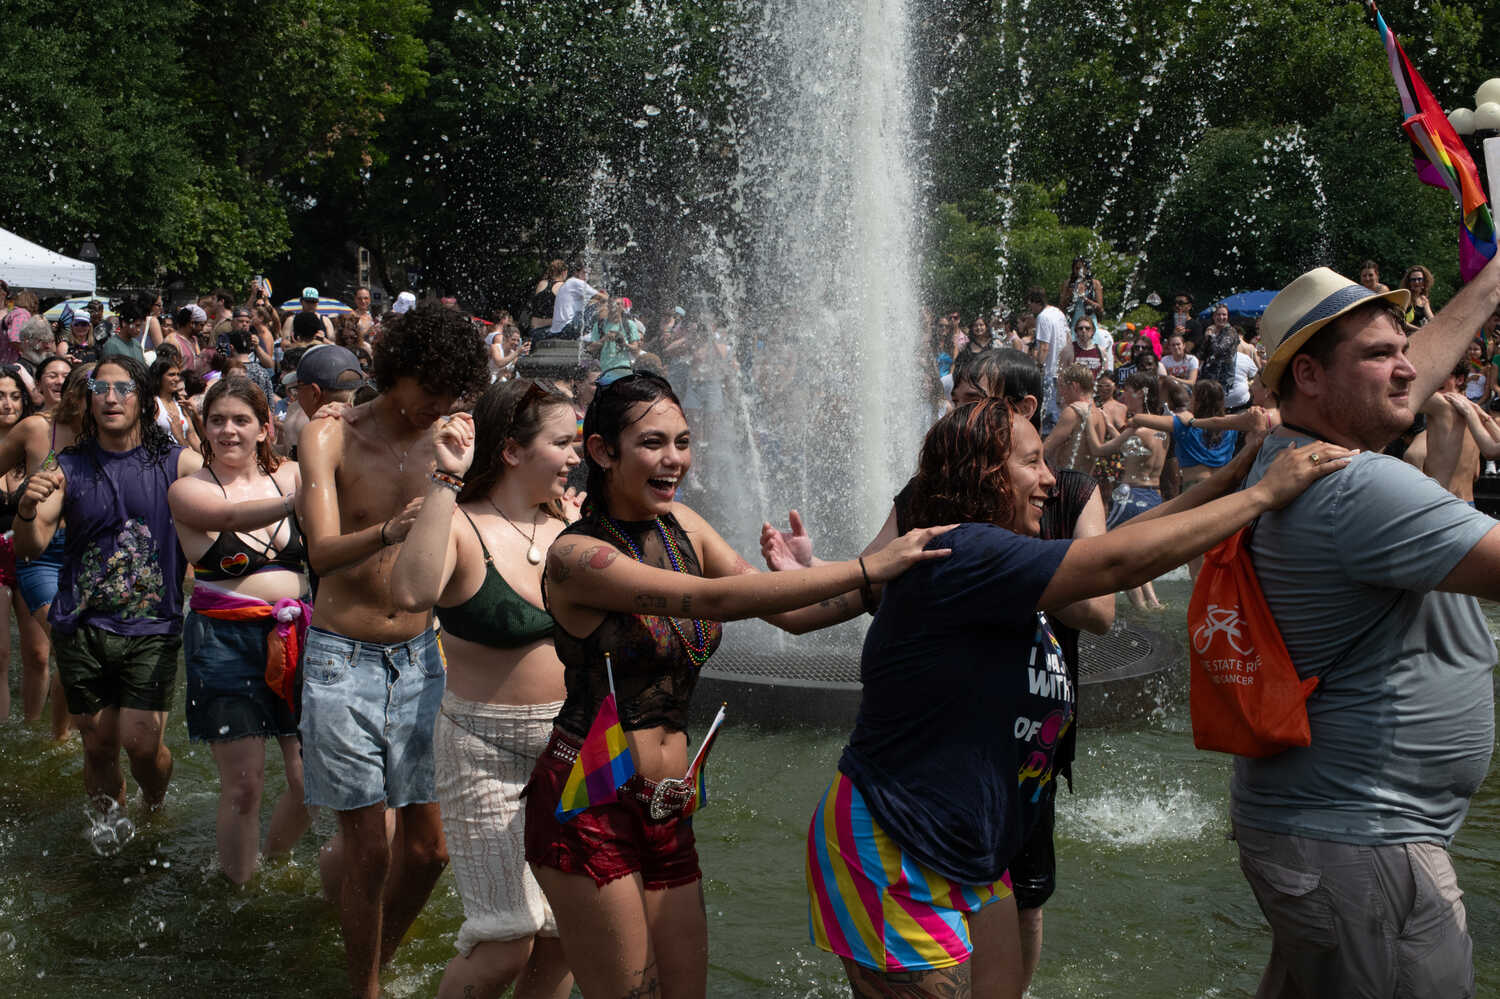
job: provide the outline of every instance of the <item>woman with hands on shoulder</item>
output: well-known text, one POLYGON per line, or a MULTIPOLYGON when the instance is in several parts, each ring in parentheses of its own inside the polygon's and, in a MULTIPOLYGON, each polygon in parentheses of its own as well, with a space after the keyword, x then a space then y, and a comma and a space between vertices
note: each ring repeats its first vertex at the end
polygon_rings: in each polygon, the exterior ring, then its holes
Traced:
POLYGON ((890 996, 899 973, 902 994, 1019 997, 1024 989, 1017 907, 1006 871, 1035 827, 1057 770, 1058 747, 1074 723, 1076 699, 1048 619, 1058 609, 1138 584, 1208 549, 1260 514, 1287 504, 1312 482, 1347 465, 1348 449, 1316 442, 1277 458, 1273 473, 1255 485, 1170 516, 1148 514, 1104 535, 1071 541, 1037 538, 1054 478, 1042 459, 1042 440, 1033 425, 1003 399, 988 399, 950 411, 927 433, 910 496, 911 523, 962 522, 944 538, 952 557, 917 567, 889 584, 863 646, 861 709, 832 785, 812 817, 807 856, 813 942, 841 957, 855 997, 890 996), (891 911, 905 912, 910 919, 885 919, 891 911))
POLYGON ((183 636, 187 682, 186 719, 191 741, 208 743, 219 772, 221 787, 217 816, 219 868, 234 884, 245 884, 257 867, 266 739, 280 742, 287 786, 275 805, 264 848, 265 856, 286 855, 308 827, 312 818, 304 802, 297 707, 299 700, 298 650, 310 616, 305 543, 293 509, 300 478, 297 463, 279 458, 270 446, 271 418, 265 394, 248 378, 230 375, 213 385, 204 401, 203 468, 172 483, 167 495, 180 545, 193 566, 195 579, 183 636))
POLYGON ((542 608, 543 555, 577 512, 577 500, 567 488, 567 475, 580 461, 573 447, 576 425, 570 401, 519 378, 490 386, 470 414, 450 415, 436 433, 433 479, 392 571, 392 597, 404 611, 435 609, 442 627, 448 681, 434 732, 436 786, 447 849, 465 912, 456 947, 437 992, 439 997, 499 997, 514 981, 518 998, 566 997, 573 987, 553 914, 525 860, 522 790, 549 738, 564 697, 564 671, 553 640, 554 619, 542 608))
POLYGON ((599 389, 584 419, 589 498, 581 518, 558 537, 548 553, 544 593, 557 624, 555 639, 567 692, 552 735, 526 790, 526 855, 557 917, 565 953, 585 999, 616 999, 624 995, 704 996, 707 988, 707 928, 689 806, 693 792, 677 784, 688 770, 687 712, 699 670, 718 646, 722 621, 756 617, 783 625, 785 612, 895 578, 913 564, 946 556, 946 549, 923 550, 945 527, 912 532, 867 558, 795 572, 758 575, 699 514, 674 500, 692 461, 691 436, 680 403, 665 379, 634 373, 599 389), (580 746, 612 689, 636 774, 619 789, 618 800, 586 808, 564 823, 556 809, 580 746))

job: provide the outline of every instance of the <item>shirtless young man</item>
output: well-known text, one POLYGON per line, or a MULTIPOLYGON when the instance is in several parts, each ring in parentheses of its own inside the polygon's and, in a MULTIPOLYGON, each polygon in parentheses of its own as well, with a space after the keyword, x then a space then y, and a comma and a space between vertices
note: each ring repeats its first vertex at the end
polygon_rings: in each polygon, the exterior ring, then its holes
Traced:
MULTIPOLYGON (((1473 506, 1474 500, 1474 485, 1480 471, 1481 443, 1490 444, 1489 440, 1471 432, 1469 408, 1455 403, 1453 396, 1463 398, 1463 386, 1468 373, 1467 366, 1461 362, 1432 397, 1422 407, 1421 411, 1426 417, 1426 428, 1407 449, 1403 457, 1456 496, 1473 506)), ((1475 424, 1482 429, 1483 410, 1474 406, 1475 424)))
POLYGON ((397 609, 390 588, 390 570, 425 495, 432 466, 434 425, 459 399, 477 392, 488 380, 484 344, 458 312, 436 307, 418 307, 388 323, 374 353, 372 370, 384 394, 338 419, 316 419, 300 435, 299 455, 304 484, 297 497, 312 571, 319 579, 304 660, 302 733, 307 804, 332 808, 338 813, 337 861, 324 865, 326 889, 338 901, 352 995, 372 999, 379 994, 379 973, 422 908, 447 860, 434 784, 433 725, 444 690, 444 661, 429 611, 408 614, 397 609), (395 810, 394 835, 387 834, 386 808, 395 810))

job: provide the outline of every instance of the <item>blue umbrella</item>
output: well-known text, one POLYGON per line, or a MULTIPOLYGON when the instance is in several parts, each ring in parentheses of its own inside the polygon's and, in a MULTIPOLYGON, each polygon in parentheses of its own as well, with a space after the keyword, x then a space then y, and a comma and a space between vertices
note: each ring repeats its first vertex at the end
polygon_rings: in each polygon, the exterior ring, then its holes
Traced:
MULTIPOLYGON (((336 299, 321 296, 318 300, 316 311, 317 315, 330 317, 354 312, 352 307, 336 299)), ((294 312, 301 311, 301 299, 293 299, 282 303, 280 309, 285 312, 294 312)))
POLYGON ((1278 292, 1273 290, 1257 290, 1237 293, 1222 299, 1200 312, 1199 318, 1205 320, 1210 317, 1214 308, 1221 303, 1227 306, 1231 317, 1237 317, 1257 319, 1262 316, 1266 308, 1278 292))

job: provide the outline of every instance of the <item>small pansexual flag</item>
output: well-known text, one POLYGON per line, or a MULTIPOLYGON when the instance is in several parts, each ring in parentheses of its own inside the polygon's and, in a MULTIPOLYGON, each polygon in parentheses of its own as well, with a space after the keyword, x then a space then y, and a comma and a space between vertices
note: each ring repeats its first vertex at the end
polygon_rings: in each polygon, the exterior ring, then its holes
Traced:
POLYGON ((695 787, 696 793, 683 808, 682 816, 689 816, 708 803, 708 791, 706 781, 706 760, 725 718, 725 708, 722 704, 700 746, 692 761, 685 782, 695 787))
POLYGON ((610 691, 601 704, 599 711, 581 747, 560 795, 555 814, 559 822, 567 822, 588 808, 618 801, 618 788, 631 778, 636 772, 629 746, 620 724, 608 656, 606 654, 606 668, 609 673, 610 691))

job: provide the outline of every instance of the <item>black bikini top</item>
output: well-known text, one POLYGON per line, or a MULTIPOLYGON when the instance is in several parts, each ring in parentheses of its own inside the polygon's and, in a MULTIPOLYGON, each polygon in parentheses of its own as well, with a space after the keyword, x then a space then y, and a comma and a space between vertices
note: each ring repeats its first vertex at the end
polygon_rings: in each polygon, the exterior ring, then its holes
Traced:
MULTIPOLYGON (((719 622, 703 622, 608 611, 600 625, 585 638, 574 637, 559 625, 553 634, 557 653, 564 666, 566 699, 556 721, 557 727, 579 738, 587 734, 609 689, 603 654, 610 653, 619 717, 625 731, 661 727, 674 731, 685 731, 689 701, 702 663, 718 647, 722 629, 719 622)), ((643 563, 671 570, 674 559, 687 574, 702 576, 700 559, 680 524, 670 513, 652 521, 630 522, 587 516, 567 528, 558 538, 580 535, 606 541, 630 558, 639 552, 643 563), (670 538, 671 552, 662 541, 670 538)))
POLYGON ((486 567, 484 580, 473 596, 457 606, 435 609, 444 631, 462 639, 492 648, 511 649, 520 648, 552 636, 554 625, 551 615, 536 607, 515 591, 495 567, 491 556, 476 526, 467 512, 461 510, 479 540, 486 567))
MULTIPOLYGON (((193 565, 195 578, 205 581, 221 581, 241 578, 270 569, 281 569, 301 574, 305 571, 307 554, 304 538, 295 517, 287 515, 275 524, 270 533, 273 539, 283 523, 289 524, 290 535, 286 544, 278 551, 272 544, 253 537, 247 538, 233 531, 221 531, 207 550, 193 565)), ((205 467, 228 498, 227 493, 210 466, 205 467)), ((272 481, 279 495, 284 495, 273 475, 272 481)))

